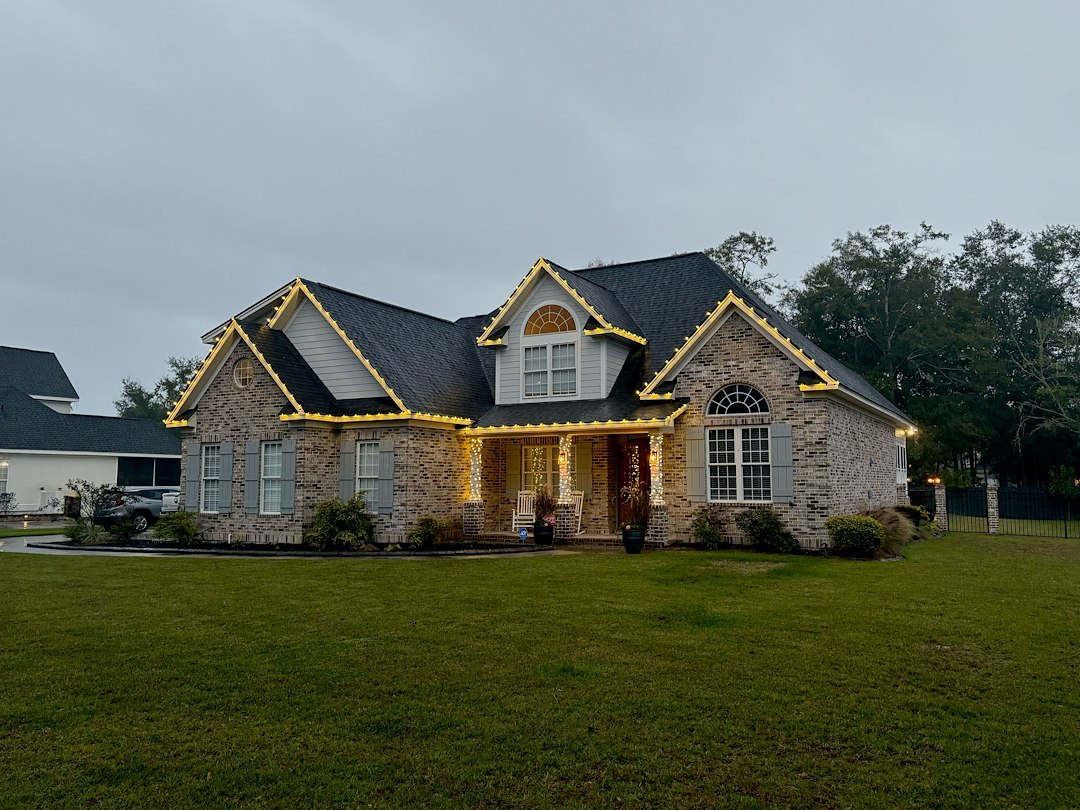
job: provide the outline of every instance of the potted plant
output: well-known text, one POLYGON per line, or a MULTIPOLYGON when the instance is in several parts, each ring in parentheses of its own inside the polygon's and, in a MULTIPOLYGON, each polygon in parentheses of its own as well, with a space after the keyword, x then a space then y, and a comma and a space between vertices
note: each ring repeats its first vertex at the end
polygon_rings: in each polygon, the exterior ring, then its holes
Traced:
POLYGON ((537 544, 554 544, 554 529, 556 522, 556 504, 555 500, 546 489, 540 489, 537 493, 534 505, 535 514, 534 531, 534 539, 537 544))
POLYGON ((641 552, 644 547, 647 526, 650 515, 650 507, 649 496, 643 484, 639 483, 624 487, 620 491, 620 498, 624 508, 624 518, 622 524, 622 536, 624 548, 627 553, 635 554, 641 552))

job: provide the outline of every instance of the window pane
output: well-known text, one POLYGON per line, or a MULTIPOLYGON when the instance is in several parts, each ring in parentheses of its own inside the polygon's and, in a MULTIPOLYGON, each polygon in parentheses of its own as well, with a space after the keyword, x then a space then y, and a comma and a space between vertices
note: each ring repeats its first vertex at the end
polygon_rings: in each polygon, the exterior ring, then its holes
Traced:
POLYGON ((552 346, 552 370, 568 369, 572 369, 576 367, 576 348, 575 344, 558 344, 552 346))
POLYGON ((218 478, 220 474, 220 445, 206 445, 203 449, 203 479, 218 478))
POLYGON ((217 512, 219 507, 219 481, 216 479, 209 479, 203 481, 202 485, 203 489, 203 494, 202 511, 207 512, 217 512))
POLYGON ((743 494, 744 500, 753 501, 767 501, 771 499, 771 469, 769 465, 745 465, 743 469, 743 494))
POLYGON ((154 482, 154 458, 128 457, 119 457, 117 467, 117 485, 122 487, 131 486, 152 486, 154 482))
POLYGON ((266 443, 263 445, 262 464, 262 477, 267 478, 278 478, 281 476, 282 462, 282 446, 280 442, 266 443))
POLYGON ((547 346, 540 346, 538 347, 526 347, 524 354, 524 369, 526 372, 535 371, 547 371, 547 346))
POLYGON ((363 496, 365 502, 369 508, 373 507, 377 499, 377 479, 371 479, 365 478, 358 481, 357 493, 363 496))
POLYGON ((358 472, 358 478, 378 478, 379 470, 379 442, 360 442, 357 446, 358 472))
POLYGON ((270 514, 280 514, 281 506, 281 489, 282 483, 280 479, 274 478, 267 478, 262 483, 263 487, 262 492, 262 512, 270 514))
POLYGON ((744 464, 752 463, 756 464, 769 462, 769 436, 767 427, 742 428, 742 460, 744 464))
POLYGON ((559 370, 552 372, 552 391, 553 395, 563 395, 576 393, 576 370, 559 370))
POLYGON ((526 372, 524 375, 524 396, 543 396, 547 394, 547 372, 526 372))
POLYGON ((716 501, 737 500, 737 474, 734 429, 709 429, 708 434, 708 455, 709 499, 716 501))

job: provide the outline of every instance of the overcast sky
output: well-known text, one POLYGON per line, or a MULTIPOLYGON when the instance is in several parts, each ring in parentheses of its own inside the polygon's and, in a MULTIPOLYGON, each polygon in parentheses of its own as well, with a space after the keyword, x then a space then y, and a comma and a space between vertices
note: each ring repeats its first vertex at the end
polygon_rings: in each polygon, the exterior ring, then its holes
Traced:
POLYGON ((1080 2, 763 3, 380 3, 255 0, 196 2, 0 0, 0 344, 56 351, 81 396, 80 413, 110 413, 125 374, 150 383, 164 372, 166 356, 204 354, 197 336, 298 275, 450 318, 488 311, 498 306, 539 254, 574 268, 592 259, 631 260, 705 248, 742 229, 772 235, 779 248, 771 267, 791 281, 828 253, 833 238, 884 222, 910 230, 922 220, 959 235, 997 218, 1024 230, 1080 221, 1080 2))

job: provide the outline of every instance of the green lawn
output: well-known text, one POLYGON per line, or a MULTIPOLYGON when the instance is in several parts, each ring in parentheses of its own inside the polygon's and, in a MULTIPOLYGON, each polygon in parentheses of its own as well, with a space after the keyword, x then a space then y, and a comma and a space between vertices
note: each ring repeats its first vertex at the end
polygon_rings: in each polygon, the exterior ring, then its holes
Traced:
POLYGON ((29 528, 0 528, 0 539, 17 537, 61 535, 69 524, 64 522, 59 522, 45 526, 36 526, 29 528))
POLYGON ((99 558, 0 554, 0 806, 141 807, 216 806, 716 806, 721 807, 1080 806, 1080 542, 954 535, 912 547, 902 562, 868 563, 736 553, 677 552, 418 561, 99 558))

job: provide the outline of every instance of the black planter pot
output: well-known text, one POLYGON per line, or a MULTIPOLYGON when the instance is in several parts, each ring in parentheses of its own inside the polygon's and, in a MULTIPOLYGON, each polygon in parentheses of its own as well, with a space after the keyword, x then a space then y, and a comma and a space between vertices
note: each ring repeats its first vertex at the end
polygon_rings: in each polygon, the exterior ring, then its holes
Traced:
POLYGON ((537 545, 552 545, 554 541, 554 527, 541 524, 536 524, 534 527, 534 540, 537 545))
POLYGON ((622 540, 625 551, 630 554, 637 554, 642 552, 645 542, 646 531, 644 528, 632 529, 623 528, 622 533, 622 540))

